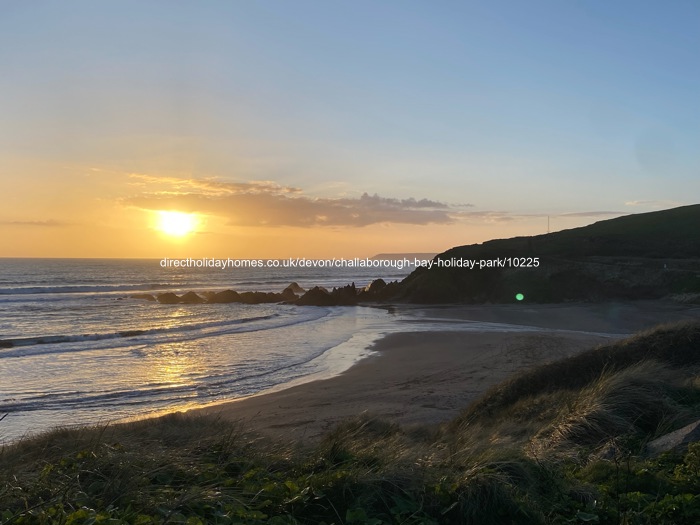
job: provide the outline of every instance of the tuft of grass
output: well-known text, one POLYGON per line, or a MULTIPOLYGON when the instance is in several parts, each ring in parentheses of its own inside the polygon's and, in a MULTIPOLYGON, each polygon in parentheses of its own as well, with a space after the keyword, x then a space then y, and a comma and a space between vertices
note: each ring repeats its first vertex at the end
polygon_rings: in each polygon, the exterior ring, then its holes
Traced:
POLYGON ((616 436, 632 434, 643 434, 654 438, 659 428, 689 415, 688 410, 674 400, 681 388, 678 373, 654 361, 644 361, 615 372, 604 371, 599 378, 579 391, 575 397, 564 406, 559 417, 536 438, 544 446, 552 448, 575 445, 587 445, 598 446, 616 436))
POLYGON ((458 425, 465 420, 501 415, 504 409, 523 400, 550 393, 563 394, 583 388, 599 378, 605 372, 611 373, 645 361, 654 361, 678 370, 696 370, 700 364, 700 321, 688 321, 674 324, 662 325, 654 329, 642 332, 630 338, 608 345, 603 345, 588 351, 517 374, 504 382, 494 387, 479 400, 466 409, 454 423, 458 425))

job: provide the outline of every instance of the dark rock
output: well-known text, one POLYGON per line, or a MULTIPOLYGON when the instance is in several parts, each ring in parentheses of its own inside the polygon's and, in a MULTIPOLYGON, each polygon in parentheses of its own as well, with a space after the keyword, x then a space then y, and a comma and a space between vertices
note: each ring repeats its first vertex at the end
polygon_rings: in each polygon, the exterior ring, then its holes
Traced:
POLYGON ((133 294, 129 296, 130 298, 135 299, 140 299, 154 302, 157 300, 156 299, 153 295, 144 293, 140 293, 138 294, 133 294))
POLYGON ((291 283, 291 284, 286 287, 282 293, 286 293, 287 291, 291 291, 293 294, 298 295, 302 295, 306 292, 305 291, 298 283, 294 282, 291 283))
POLYGON ((227 290, 219 292, 203 292, 201 296, 191 290, 180 297, 171 292, 162 293, 154 297, 147 294, 135 294, 133 297, 149 300, 155 300, 162 304, 197 304, 206 302, 211 304, 226 303, 258 304, 265 303, 279 303, 284 302, 289 304, 327 306, 349 306, 356 305, 361 300, 372 301, 383 300, 395 294, 398 283, 394 282, 388 284, 381 279, 377 279, 365 288, 358 291, 354 283, 341 287, 334 288, 329 292, 325 287, 317 286, 309 290, 299 297, 296 292, 304 290, 296 283, 292 283, 281 293, 250 291, 240 293, 233 290, 227 290))
POLYGON ((208 299, 208 303, 229 303, 240 302, 240 295, 236 291, 230 290, 226 290, 224 291, 212 294, 208 299))
POLYGON ((332 296, 326 289, 317 286, 309 290, 301 297, 295 301, 295 304, 300 305, 327 306, 332 306, 336 304, 332 296))
POLYGON ((373 286, 374 283, 383 280, 379 279, 369 285, 358 294, 358 301, 365 302, 371 302, 395 300, 397 299, 401 290, 401 284, 397 281, 393 281, 389 283, 385 283, 384 286, 379 285, 377 286, 373 286), (371 292, 367 289, 371 287, 371 292))
POLYGON ((373 294, 378 292, 387 286, 387 283, 382 279, 380 278, 373 281, 365 287, 364 291, 369 292, 367 293, 373 294))
POLYGON ((244 292, 239 295, 239 302, 246 304, 253 304, 270 303, 281 302, 285 300, 282 294, 271 293, 261 292, 244 292))
POLYGON ((358 292, 356 288, 354 282, 353 284, 338 288, 334 288, 330 295, 335 300, 334 305, 356 305, 358 301, 358 292))
POLYGON ((237 303, 250 304, 275 303, 297 298, 295 295, 281 294, 266 292, 243 292, 239 293, 232 290, 227 290, 222 292, 217 293, 210 296, 207 302, 212 303, 237 303))
POLYGON ((300 298, 293 302, 294 304, 301 305, 324 306, 337 306, 341 305, 348 306, 358 304, 358 294, 354 283, 343 287, 335 288, 329 293, 324 287, 315 287, 308 291, 300 298))
POLYGON ((660 437, 648 443, 646 447, 646 452, 651 456, 656 456, 668 451, 675 450, 683 453, 689 444, 700 440, 700 419, 680 429, 660 437))
POLYGON ((200 296, 204 298, 206 302, 209 302, 211 298, 215 296, 217 292, 207 291, 205 291, 200 293, 200 296))
POLYGON ((288 287, 282 292, 281 296, 282 296, 284 301, 288 302, 292 302, 296 300, 298 296, 294 293, 290 287, 288 287))
POLYGON ((205 302, 205 299, 191 291, 186 293, 180 297, 180 302, 186 304, 199 304, 205 302))
POLYGON ((171 292, 168 292, 157 295, 157 301, 162 304, 176 304, 180 303, 180 298, 175 294, 171 292))

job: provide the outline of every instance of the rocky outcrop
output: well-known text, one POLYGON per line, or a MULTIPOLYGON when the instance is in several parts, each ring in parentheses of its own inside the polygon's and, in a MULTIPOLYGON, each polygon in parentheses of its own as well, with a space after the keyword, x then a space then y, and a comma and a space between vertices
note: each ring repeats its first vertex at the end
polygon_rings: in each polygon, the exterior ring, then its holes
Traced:
POLYGON ((238 302, 246 304, 278 303, 284 301, 284 298, 282 294, 267 292, 243 292, 239 294, 240 299, 238 302))
POLYGON ((167 292, 165 293, 159 294, 156 298, 160 304, 180 304, 180 297, 175 294, 171 292, 167 292))
POLYGON ((164 293, 160 294, 156 297, 157 302, 161 304, 200 304, 205 302, 205 299, 194 292, 189 291, 181 296, 176 295, 175 293, 169 292, 164 293))
POLYGON ((305 292, 304 288, 301 287, 298 283, 294 282, 293 282, 285 288, 282 293, 286 293, 290 292, 296 296, 297 295, 303 295, 305 292))
POLYGON ((333 289, 330 295, 334 300, 336 305, 346 306, 355 305, 358 303, 358 291, 356 288, 354 283, 346 286, 333 289))
POLYGON ((360 301, 360 294, 354 283, 342 287, 338 287, 329 292, 325 288, 319 287, 315 287, 308 291, 300 298, 293 303, 300 305, 325 306, 350 306, 357 305, 360 301))
POLYGON ((285 302, 294 302, 298 297, 298 295, 293 292, 288 286, 281 294, 282 297, 285 302))
POLYGON ((240 302, 239 298, 240 298, 239 294, 235 291, 229 289, 227 290, 210 295, 207 302, 210 303, 229 303, 240 302))
POLYGON ((294 304, 299 305, 307 306, 311 305, 316 306, 334 306, 334 300, 326 289, 316 286, 308 291, 301 297, 294 302, 294 304))
POLYGON ((180 303, 187 304, 199 304, 205 302, 205 299, 201 297, 194 292, 191 291, 186 293, 180 297, 180 303))
POLYGON ((358 293, 358 302, 371 302, 394 301, 400 294, 402 290, 400 282, 394 281, 387 283, 381 279, 377 279, 371 283, 358 293))
POLYGON ((362 289, 358 289, 354 283, 345 286, 333 288, 330 292, 325 287, 318 286, 314 287, 299 296, 298 292, 304 290, 296 283, 292 283, 281 293, 249 291, 245 292, 237 292, 231 289, 218 292, 203 292, 199 294, 191 291, 179 296, 171 292, 162 293, 155 297, 145 294, 133 294, 132 298, 156 301, 162 304, 198 304, 202 303, 217 304, 235 303, 250 304, 277 303, 286 303, 307 306, 352 306, 362 302, 375 302, 391 299, 399 289, 399 282, 386 283, 383 279, 377 279, 362 289))
POLYGON ((383 279, 380 278, 373 281, 365 287, 364 291, 370 294, 376 294, 388 285, 383 279))
POLYGON ((646 447, 647 454, 651 456, 656 456, 669 451, 685 452, 689 444, 700 441, 700 419, 680 429, 660 437, 648 443, 646 447))
POLYGON ((129 296, 129 298, 136 299, 140 299, 150 301, 155 303, 156 299, 153 295, 145 293, 139 293, 137 294, 133 294, 129 296))

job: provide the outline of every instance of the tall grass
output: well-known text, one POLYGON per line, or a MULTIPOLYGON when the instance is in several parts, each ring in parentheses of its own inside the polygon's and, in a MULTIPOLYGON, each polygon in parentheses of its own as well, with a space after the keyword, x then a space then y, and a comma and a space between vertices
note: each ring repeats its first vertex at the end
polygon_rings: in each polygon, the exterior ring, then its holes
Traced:
POLYGON ((599 445, 616 436, 638 433, 653 437, 659 433, 659 429, 666 429, 674 422, 690 415, 690 411, 675 400, 683 389, 682 375, 655 361, 644 361, 618 371, 604 371, 598 379, 580 390, 570 403, 563 407, 559 416, 551 427, 544 429, 537 438, 548 448, 576 445, 599 445))
POLYGON ((603 345, 589 351, 517 374, 493 388, 480 399, 465 410, 455 423, 475 416, 482 417, 493 415, 499 417, 505 408, 526 399, 550 393, 562 393, 583 388, 600 377, 603 372, 611 373, 645 361, 654 361, 676 369, 696 369, 700 364, 700 322, 693 321, 663 325, 653 329, 645 331, 625 340, 608 345, 603 345))

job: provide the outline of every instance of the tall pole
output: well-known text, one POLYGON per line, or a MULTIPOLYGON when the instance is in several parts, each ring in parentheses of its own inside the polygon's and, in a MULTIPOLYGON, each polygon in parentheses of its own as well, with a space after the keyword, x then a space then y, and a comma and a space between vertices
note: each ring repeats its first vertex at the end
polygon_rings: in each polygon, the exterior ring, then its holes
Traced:
POLYGON ((547 233, 550 233, 550 217, 548 214, 547 219, 547 233))

